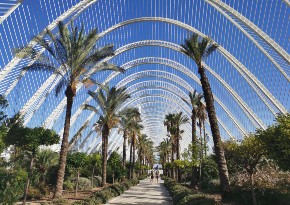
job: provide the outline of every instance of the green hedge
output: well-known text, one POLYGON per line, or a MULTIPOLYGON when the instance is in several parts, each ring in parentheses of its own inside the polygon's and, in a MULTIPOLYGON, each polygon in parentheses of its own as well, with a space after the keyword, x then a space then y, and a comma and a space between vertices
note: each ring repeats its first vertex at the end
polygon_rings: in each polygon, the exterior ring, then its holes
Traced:
POLYGON ((109 200, 122 194, 127 190, 133 186, 137 185, 139 182, 139 180, 135 179, 131 179, 133 180, 129 180, 120 184, 115 184, 107 187, 99 191, 94 193, 94 195, 87 199, 86 200, 74 202, 73 205, 93 205, 104 204, 108 202, 109 200))
POLYGON ((176 181, 169 178, 163 177, 164 181, 164 185, 165 185, 169 192, 172 197, 173 204, 176 205, 215 205, 215 201, 207 195, 199 192, 194 191, 176 182, 176 181))

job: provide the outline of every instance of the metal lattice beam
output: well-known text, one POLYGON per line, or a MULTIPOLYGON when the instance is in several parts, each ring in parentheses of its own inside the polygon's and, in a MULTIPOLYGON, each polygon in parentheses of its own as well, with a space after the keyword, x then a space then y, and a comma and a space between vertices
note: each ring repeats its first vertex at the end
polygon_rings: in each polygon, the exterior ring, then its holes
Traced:
POLYGON ((226 4, 219 0, 207 0, 213 3, 230 13, 242 22, 251 29, 257 34, 269 45, 289 64, 290 64, 290 55, 278 44, 257 26, 241 14, 226 4))

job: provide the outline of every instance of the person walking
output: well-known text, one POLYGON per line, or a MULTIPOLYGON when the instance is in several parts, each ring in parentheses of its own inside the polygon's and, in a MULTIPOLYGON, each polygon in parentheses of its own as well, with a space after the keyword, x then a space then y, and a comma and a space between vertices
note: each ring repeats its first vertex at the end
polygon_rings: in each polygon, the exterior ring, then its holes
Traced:
POLYGON ((154 177, 154 173, 152 169, 151 172, 150 182, 153 183, 154 177))
POLYGON ((158 183, 159 173, 158 169, 155 173, 156 179, 157 179, 157 183, 158 183))

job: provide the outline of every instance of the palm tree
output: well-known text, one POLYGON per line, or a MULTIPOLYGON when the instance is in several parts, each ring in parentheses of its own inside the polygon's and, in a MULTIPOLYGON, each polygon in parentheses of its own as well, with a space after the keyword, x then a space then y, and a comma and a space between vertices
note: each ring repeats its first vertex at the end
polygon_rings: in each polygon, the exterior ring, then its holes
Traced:
POLYGON ((144 160, 146 155, 146 151, 151 149, 150 148, 152 147, 153 143, 148 137, 146 134, 142 134, 138 136, 138 141, 137 145, 138 153, 140 174, 142 175, 143 173, 142 165, 144 164, 144 160))
MULTIPOLYGON (((180 126, 184 124, 188 123, 189 120, 188 117, 181 112, 175 114, 174 119, 174 131, 173 131, 176 141, 176 159, 179 160, 180 160, 180 144, 181 134, 185 131, 181 130, 180 131, 180 126)), ((181 173, 179 167, 178 170, 178 181, 181 182, 181 173)))
MULTIPOLYGON (((164 126, 166 126, 168 134, 166 135, 169 137, 171 145, 171 162, 173 165, 174 160, 174 156, 176 148, 176 146, 174 136, 172 132, 174 128, 174 114, 170 113, 166 115, 165 118, 164 122, 164 126)), ((175 176, 175 170, 173 166, 171 169, 171 176, 174 180, 175 176)))
POLYGON ((206 107, 205 106, 201 101, 199 104, 198 102, 197 115, 197 116, 199 120, 200 133, 201 141, 202 139, 202 128, 203 130, 203 147, 201 148, 202 150, 202 156, 204 153, 205 157, 207 153, 206 151, 207 147, 206 142, 206 138, 205 125, 205 121, 207 117, 205 111, 206 107))
POLYGON ((141 115, 138 109, 139 108, 127 108, 123 110, 119 113, 120 119, 119 125, 120 124, 119 128, 119 132, 123 132, 123 140, 124 138, 123 145, 123 154, 122 165, 125 166, 126 156, 126 143, 129 130, 130 126, 132 122, 135 118, 140 118, 140 114, 141 115))
POLYGON ((159 145, 157 148, 158 153, 159 152, 161 164, 162 164, 163 170, 165 170, 165 172, 164 172, 167 177, 168 175, 168 171, 169 170, 165 169, 165 163, 169 162, 169 155, 171 151, 171 147, 170 140, 167 138, 163 138, 163 140, 159 145))
POLYGON ((207 111, 209 119, 212 134, 213 138, 215 153, 216 154, 222 191, 222 198, 226 197, 230 191, 230 186, 227 165, 221 141, 221 138, 216 115, 213 96, 209 81, 205 73, 205 70, 202 64, 202 60, 204 60, 210 55, 218 48, 217 44, 213 43, 211 39, 205 36, 200 42, 198 34, 192 34, 189 38, 185 40, 185 44, 181 45, 182 47, 181 51, 189 57, 194 60, 198 68, 198 72, 200 75, 200 79, 201 83, 206 104, 207 111))
MULTIPOLYGON (((203 96, 201 93, 197 94, 196 90, 193 91, 195 92, 189 94, 190 103, 184 99, 183 99, 188 105, 192 106, 192 113, 191 117, 192 123, 192 156, 193 158, 197 158, 196 153, 197 144, 196 127, 196 119, 198 106, 203 96)), ((192 172, 191 185, 192 187, 197 188, 198 181, 197 178, 197 167, 192 166, 192 172)))
POLYGON ((71 26, 71 32, 63 22, 58 23, 59 36, 54 35, 51 31, 47 30, 46 33, 50 39, 51 44, 47 39, 45 34, 44 37, 35 37, 34 39, 40 46, 46 50, 49 56, 34 49, 29 45, 23 48, 16 49, 16 55, 21 58, 37 60, 33 64, 25 67, 22 69, 29 71, 38 70, 40 71, 51 72, 61 79, 55 90, 57 96, 64 88, 67 102, 63 135, 60 154, 56 188, 54 194, 54 198, 59 198, 62 194, 64 175, 67 155, 71 113, 74 99, 76 95, 77 87, 78 83, 84 83, 87 85, 95 81, 91 78, 87 78, 90 74, 105 70, 125 71, 117 66, 110 66, 106 63, 100 66, 93 71, 92 69, 95 64, 106 57, 114 55, 113 45, 107 45, 101 48, 96 48, 96 42, 99 38, 96 28, 88 33, 88 35, 85 34, 84 26, 80 28, 71 26), (50 57, 54 58, 51 62, 50 57))
POLYGON ((135 177, 134 175, 135 171, 134 172, 135 164, 135 155, 136 151, 137 137, 139 135, 141 135, 141 130, 143 129, 143 125, 140 124, 141 120, 135 119, 134 120, 131 124, 129 130, 131 138, 130 137, 131 142, 130 153, 130 161, 129 178, 131 179, 135 177))
POLYGON ((58 153, 53 151, 49 149, 44 149, 42 150, 37 152, 35 162, 36 160, 35 167, 37 170, 38 175, 39 173, 39 184, 45 185, 46 183, 46 176, 49 169, 54 166, 57 165, 58 159, 58 153))
POLYGON ((100 115, 99 119, 95 125, 96 126, 96 130, 102 132, 102 165, 103 163, 102 172, 102 186, 106 186, 106 171, 107 165, 108 143, 108 139, 111 129, 117 126, 119 122, 119 117, 117 111, 121 106, 130 96, 130 95, 126 93, 126 88, 124 87, 119 88, 113 87, 110 90, 107 86, 107 89, 101 89, 97 92, 88 91, 88 94, 96 101, 99 106, 99 110, 95 107, 91 105, 85 104, 82 108, 93 111, 97 114, 100 115))

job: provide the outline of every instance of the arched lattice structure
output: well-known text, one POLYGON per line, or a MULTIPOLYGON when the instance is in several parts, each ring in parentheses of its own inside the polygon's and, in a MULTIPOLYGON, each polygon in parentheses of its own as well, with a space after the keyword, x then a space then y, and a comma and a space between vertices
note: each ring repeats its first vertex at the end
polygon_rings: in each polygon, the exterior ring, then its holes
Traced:
MULTIPOLYGON (((116 55, 105 60, 124 67, 128 71, 124 74, 105 72, 95 77, 97 81, 119 86, 127 86, 132 98, 123 106, 135 106, 140 109, 145 127, 144 132, 154 139, 154 143, 159 143, 166 134, 163 125, 164 116, 168 113, 182 111, 190 117, 190 107, 181 100, 188 99, 188 91, 202 92, 196 66, 190 59, 180 52, 180 45, 191 31, 203 36, 209 36, 220 45, 219 50, 204 63, 206 71, 212 86, 219 123, 223 139, 233 138, 240 139, 246 134, 258 128, 265 129, 273 120, 278 113, 286 113, 290 106, 289 90, 290 92, 289 17, 289 1, 281 0, 271 0, 264 4, 262 0, 253 1, 227 0, 205 0, 197 1, 159 0, 137 1, 119 0, 46 0, 32 1, 20 0, 2 0, 0 14, 0 90, 0 94, 5 95, 10 104, 5 113, 11 116, 18 112, 24 117, 24 124, 28 126, 43 126, 54 129, 62 135, 63 129, 65 101, 63 93, 59 98, 54 97, 55 86, 59 80, 54 74, 22 71, 22 67, 33 62, 19 59, 13 56, 13 48, 29 44, 40 50, 31 36, 43 36, 46 28, 55 33, 58 20, 79 25, 84 21, 87 31, 98 26, 101 37, 97 45, 112 43, 116 46, 116 55)), ((100 149, 100 137, 91 126, 99 118, 90 112, 79 108, 84 103, 91 103, 91 99, 87 94, 87 90, 80 83, 73 107, 70 138, 83 126, 87 125, 75 146, 84 151, 91 152, 100 149)), ((115 149, 123 142, 120 135, 115 129, 110 136, 109 149, 115 149)), ((190 124, 183 127, 185 131, 181 146, 185 148, 190 141, 190 124)), ((205 127, 210 136, 209 124, 205 127)), ((92 87, 93 91, 98 87, 92 87)))

